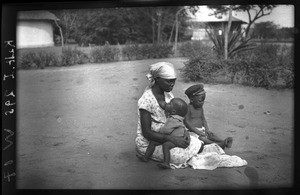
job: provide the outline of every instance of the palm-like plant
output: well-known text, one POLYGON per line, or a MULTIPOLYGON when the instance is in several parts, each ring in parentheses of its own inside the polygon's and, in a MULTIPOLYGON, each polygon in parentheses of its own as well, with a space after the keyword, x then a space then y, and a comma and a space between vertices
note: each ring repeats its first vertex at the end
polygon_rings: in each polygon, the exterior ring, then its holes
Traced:
MULTIPOLYGON (((255 46, 254 44, 250 43, 251 38, 245 38, 243 37, 243 33, 241 28, 235 28, 234 30, 229 33, 228 44, 228 57, 231 58, 235 56, 237 54, 243 51, 249 50, 254 48, 255 46)), ((214 44, 214 48, 220 58, 224 56, 224 50, 225 38, 224 34, 220 35, 218 34, 217 29, 216 29, 212 26, 208 24, 207 24, 205 29, 209 37, 213 43, 214 44)), ((223 33, 225 31, 224 27, 223 29, 223 33)))

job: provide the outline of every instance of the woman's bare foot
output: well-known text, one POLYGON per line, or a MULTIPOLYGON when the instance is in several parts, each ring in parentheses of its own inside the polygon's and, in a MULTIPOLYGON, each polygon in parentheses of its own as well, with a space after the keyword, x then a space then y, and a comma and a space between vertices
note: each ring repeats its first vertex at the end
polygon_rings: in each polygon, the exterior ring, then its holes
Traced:
POLYGON ((227 148, 231 148, 233 142, 233 138, 231 137, 229 137, 225 139, 226 146, 227 148))
POLYGON ((157 164, 158 167, 162 169, 171 169, 171 166, 169 164, 165 163, 164 163, 157 164))
POLYGON ((140 160, 144 162, 148 162, 149 160, 149 159, 142 155, 138 153, 136 153, 136 155, 140 160))

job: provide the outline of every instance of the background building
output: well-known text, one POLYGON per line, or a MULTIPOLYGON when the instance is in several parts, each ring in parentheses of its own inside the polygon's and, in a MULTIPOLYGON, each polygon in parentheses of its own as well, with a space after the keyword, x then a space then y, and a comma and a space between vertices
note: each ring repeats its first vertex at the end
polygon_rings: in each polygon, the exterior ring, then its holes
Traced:
POLYGON ((28 48, 34 48, 54 46, 54 37, 53 33, 55 25, 55 23, 58 19, 56 16, 48 11, 42 11, 24 11, 18 12, 17 21, 16 33, 17 33, 17 49, 28 48))
MULTIPOLYGON (((222 35, 225 29, 227 28, 229 16, 228 18, 228 14, 227 16, 213 17, 207 20, 199 20, 193 19, 189 21, 193 34, 191 39, 194 40, 208 40, 209 38, 208 34, 207 34, 206 30, 212 30, 216 31, 217 34, 222 35)), ((247 23, 233 16, 232 15, 232 20, 231 29, 230 29, 232 33, 242 28, 242 24, 246 24, 247 23)))

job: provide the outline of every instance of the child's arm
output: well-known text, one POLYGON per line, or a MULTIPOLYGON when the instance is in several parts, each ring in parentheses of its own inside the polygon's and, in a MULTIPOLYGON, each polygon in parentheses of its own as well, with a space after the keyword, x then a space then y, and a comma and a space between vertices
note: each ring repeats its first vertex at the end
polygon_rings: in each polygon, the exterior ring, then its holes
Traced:
POLYGON ((196 127, 194 127, 190 121, 191 117, 191 113, 189 109, 184 119, 184 123, 186 127, 186 128, 200 136, 203 135, 203 132, 199 131, 196 127))
POLYGON ((203 125, 205 128, 205 132, 209 135, 213 133, 209 130, 207 122, 204 114, 204 110, 202 108, 202 117, 203 125))
POLYGON ((168 118, 164 126, 160 128, 160 132, 164 134, 171 134, 173 130, 181 126, 181 125, 178 121, 174 120, 171 119, 173 118, 169 118, 169 120, 168 118))

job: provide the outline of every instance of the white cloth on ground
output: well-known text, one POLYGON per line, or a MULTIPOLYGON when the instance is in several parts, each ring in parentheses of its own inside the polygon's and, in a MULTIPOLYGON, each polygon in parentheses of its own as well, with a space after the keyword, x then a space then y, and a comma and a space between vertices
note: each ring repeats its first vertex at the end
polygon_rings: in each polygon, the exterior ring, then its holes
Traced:
POLYGON ((192 157, 187 163, 190 166, 194 169, 200 169, 213 170, 219 167, 239 167, 247 165, 247 161, 237 156, 233 155, 229 155, 225 154, 224 150, 218 145, 214 143, 213 144, 205 145, 203 151, 200 153, 192 157))
POLYGON ((215 143, 211 144, 205 145, 202 152, 191 157, 187 163, 176 166, 175 164, 171 164, 171 168, 173 169, 180 168, 185 168, 189 166, 190 166, 194 169, 198 169, 213 170, 219 167, 239 167, 247 165, 247 161, 237 156, 233 155, 227 155, 221 147, 215 143))

